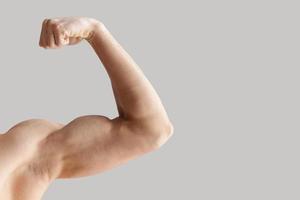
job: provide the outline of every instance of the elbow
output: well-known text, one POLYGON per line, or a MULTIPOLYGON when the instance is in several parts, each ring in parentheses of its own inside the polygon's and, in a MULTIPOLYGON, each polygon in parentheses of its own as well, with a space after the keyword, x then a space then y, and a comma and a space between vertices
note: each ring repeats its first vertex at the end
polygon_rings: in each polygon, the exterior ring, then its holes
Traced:
POLYGON ((174 133, 174 127, 172 123, 170 122, 167 123, 158 125, 156 130, 156 134, 155 135, 153 148, 156 149, 158 149, 164 145, 171 137, 174 133))
POLYGON ((132 131, 136 133, 138 135, 143 137, 144 138, 142 141, 143 148, 146 148, 146 151, 152 151, 158 149, 164 145, 171 137, 174 133, 174 127, 172 123, 168 120, 163 119, 163 120, 157 118, 144 120, 139 121, 135 121, 132 125, 132 131))

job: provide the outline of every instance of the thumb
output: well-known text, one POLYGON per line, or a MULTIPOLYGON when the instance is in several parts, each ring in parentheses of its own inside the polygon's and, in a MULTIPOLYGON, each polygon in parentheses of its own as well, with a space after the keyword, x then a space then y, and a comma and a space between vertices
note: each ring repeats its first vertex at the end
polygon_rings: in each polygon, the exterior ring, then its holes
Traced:
POLYGON ((80 43, 78 42, 82 41, 82 38, 80 37, 70 37, 69 40, 68 44, 70 45, 74 45, 80 43))

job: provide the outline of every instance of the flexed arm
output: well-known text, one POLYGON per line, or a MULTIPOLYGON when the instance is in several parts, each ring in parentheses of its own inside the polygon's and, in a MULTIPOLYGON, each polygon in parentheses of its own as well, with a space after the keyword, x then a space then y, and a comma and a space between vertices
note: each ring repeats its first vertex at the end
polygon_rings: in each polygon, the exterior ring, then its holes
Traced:
POLYGON ((95 19, 83 17, 64 17, 44 21, 40 41, 40 46, 46 48, 58 48, 68 45, 76 44, 84 39, 89 42, 103 64, 109 76, 115 97, 119 113, 116 118, 112 119, 99 115, 90 115, 78 117, 62 128, 55 131, 43 140, 40 144, 40 157, 44 159, 39 160, 40 166, 46 166, 50 176, 53 178, 67 178, 90 175, 107 170, 160 147, 169 139, 173 132, 173 127, 170 121, 158 95, 139 67, 129 55, 114 38, 103 24, 95 19), (42 155, 47 155, 46 159, 42 155))

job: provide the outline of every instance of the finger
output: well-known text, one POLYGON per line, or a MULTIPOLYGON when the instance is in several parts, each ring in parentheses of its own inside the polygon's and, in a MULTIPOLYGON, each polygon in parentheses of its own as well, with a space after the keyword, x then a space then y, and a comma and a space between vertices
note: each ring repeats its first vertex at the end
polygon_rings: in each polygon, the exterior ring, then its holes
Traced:
POLYGON ((40 37, 39 45, 42 47, 46 47, 46 24, 48 19, 45 19, 42 24, 42 27, 40 37))
POLYGON ((54 25, 52 29, 53 31, 55 43, 56 46, 60 48, 64 44, 63 41, 63 35, 61 30, 60 30, 58 25, 54 25))
POLYGON ((46 43, 48 43, 48 47, 53 48, 55 48, 56 47, 55 42, 54 35, 51 24, 48 22, 47 25, 47 38, 48 42, 46 43))
POLYGON ((57 47, 60 45, 58 43, 60 42, 58 41, 59 39, 54 30, 53 29, 52 27, 52 31, 54 42, 54 46, 57 47))
POLYGON ((45 23, 45 47, 48 48, 50 47, 49 36, 50 35, 49 24, 50 19, 47 19, 45 23))

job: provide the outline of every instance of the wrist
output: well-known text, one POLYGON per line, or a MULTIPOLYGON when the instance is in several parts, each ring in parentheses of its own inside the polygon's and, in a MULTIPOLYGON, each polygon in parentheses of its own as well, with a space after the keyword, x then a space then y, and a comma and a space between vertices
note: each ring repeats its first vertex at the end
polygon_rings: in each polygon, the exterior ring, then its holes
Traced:
POLYGON ((103 29, 104 26, 103 23, 93 18, 89 18, 90 26, 89 31, 90 29, 89 34, 90 35, 86 38, 85 39, 90 43, 92 42, 95 36, 99 30, 103 29))

